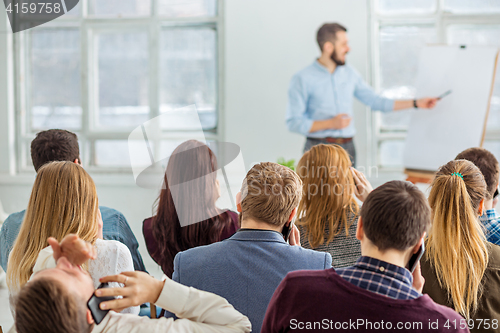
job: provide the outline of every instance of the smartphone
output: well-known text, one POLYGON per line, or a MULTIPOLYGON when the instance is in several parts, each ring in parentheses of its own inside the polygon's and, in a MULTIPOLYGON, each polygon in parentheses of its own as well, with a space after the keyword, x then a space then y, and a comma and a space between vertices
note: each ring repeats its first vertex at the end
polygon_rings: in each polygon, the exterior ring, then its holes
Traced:
POLYGON ((497 187, 496 189, 493 196, 494 200, 499 194, 499 191, 497 187))
MULTIPOLYGON (((87 307, 91 312, 93 318, 96 324, 99 325, 110 310, 101 310, 99 306, 101 302, 103 302, 115 299, 116 298, 112 296, 108 296, 98 297, 94 293, 87 303, 87 307)), ((110 287, 108 283, 101 283, 98 287, 98 289, 106 288, 110 287)))
POLYGON ((424 242, 422 242, 422 244, 417 252, 412 255, 406 267, 411 273, 413 273, 418 263, 422 257, 424 253, 425 249, 424 242))
POLYGON ((293 227, 293 223, 291 222, 287 227, 285 224, 282 230, 282 234, 285 241, 286 242, 288 242, 289 237, 291 233, 293 227))

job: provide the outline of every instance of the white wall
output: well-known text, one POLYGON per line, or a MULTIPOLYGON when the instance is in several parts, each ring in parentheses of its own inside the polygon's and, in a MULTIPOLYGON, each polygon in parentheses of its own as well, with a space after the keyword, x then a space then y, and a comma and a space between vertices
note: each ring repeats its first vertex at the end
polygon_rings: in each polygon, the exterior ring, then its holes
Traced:
MULTIPOLYGON (((340 0, 225 0, 225 140, 238 144, 241 148, 247 167, 253 162, 264 161, 275 161, 279 157, 300 159, 305 138, 287 131, 284 121, 289 80, 295 72, 312 63, 319 53, 315 40, 316 31, 322 23, 337 21, 345 25, 348 29, 352 51, 347 60, 364 75, 367 71, 368 53, 368 22, 366 1, 340 0)), ((8 116, 8 107, 11 94, 7 89, 9 65, 6 47, 10 36, 0 33, 0 200, 8 214, 26 208, 34 176, 20 177, 9 176, 12 166, 9 149, 13 144, 14 118, 8 116)), ((151 216, 153 203, 159 191, 141 189, 135 185, 131 175, 104 177, 93 174, 98 190, 100 204, 120 210, 127 218, 140 244, 140 249, 149 271, 158 277, 160 272, 149 257, 144 244, 141 227, 144 218, 151 216)), ((357 131, 356 141, 359 165, 366 165, 366 108, 357 102, 355 108, 357 131)), ((5 23, 5 15, 0 15, 0 25, 5 23)))

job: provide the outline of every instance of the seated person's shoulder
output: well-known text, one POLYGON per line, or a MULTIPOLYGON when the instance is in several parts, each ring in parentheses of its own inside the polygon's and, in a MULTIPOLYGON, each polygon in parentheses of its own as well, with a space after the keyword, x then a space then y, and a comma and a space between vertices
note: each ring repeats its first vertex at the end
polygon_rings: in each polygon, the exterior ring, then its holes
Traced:
POLYGON ((445 321, 449 319, 451 321, 456 319, 458 323, 458 321, 463 320, 463 317, 451 308, 447 306, 439 304, 435 302, 426 294, 416 299, 417 300, 422 300, 426 303, 423 307, 422 311, 427 311, 429 315, 433 312, 433 318, 437 318, 441 316, 445 321))
POLYGON ((228 248, 230 247, 229 242, 225 241, 216 242, 211 244, 199 246, 185 250, 178 253, 180 255, 184 257, 195 258, 201 257, 205 258, 213 256, 213 258, 217 258, 215 255, 219 253, 224 253, 224 255, 228 253, 228 248))
POLYGON ((99 206, 100 211, 102 216, 103 221, 113 218, 118 218, 123 220, 126 221, 125 216, 119 211, 115 209, 103 206, 99 206))
POLYGON ((489 251, 489 257, 488 268, 491 269, 499 270, 500 272, 500 246, 489 242, 487 242, 487 244, 489 251))
POLYGON ((4 222, 2 226, 2 229, 6 228, 12 225, 21 225, 24 218, 25 212, 25 210, 22 211, 10 214, 4 222))
POLYGON ((130 251, 127 246, 122 243, 118 241, 112 240, 107 240, 97 239, 95 245, 98 256, 102 253, 107 254, 114 254, 118 256, 131 256, 130 251))
POLYGON ((303 248, 302 246, 288 246, 287 248, 290 252, 294 253, 295 256, 300 256, 309 258, 320 259, 324 260, 324 259, 328 257, 332 258, 331 257, 330 253, 315 250, 303 248))
POLYGON ((316 280, 320 281, 330 279, 332 274, 336 275, 335 271, 333 269, 321 270, 300 270, 289 272, 286 276, 287 282, 292 283, 302 283, 305 281, 309 281, 316 280))
POLYGON ((325 270, 300 270, 289 272, 282 281, 281 284, 282 289, 287 290, 295 290, 294 293, 302 295, 309 295, 312 293, 329 291, 332 284, 332 275, 336 275, 333 269, 327 269, 325 270))

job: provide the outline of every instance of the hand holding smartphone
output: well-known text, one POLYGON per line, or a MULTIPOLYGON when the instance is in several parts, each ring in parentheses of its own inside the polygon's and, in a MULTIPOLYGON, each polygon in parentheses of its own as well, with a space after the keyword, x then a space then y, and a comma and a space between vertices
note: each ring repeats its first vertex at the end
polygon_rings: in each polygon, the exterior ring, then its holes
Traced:
POLYGON ((418 251, 412 255, 406 267, 411 273, 413 273, 418 263, 422 257, 424 253, 425 249, 424 243, 423 241, 418 251))
MULTIPOLYGON (((98 297, 94 293, 87 303, 87 307, 91 312, 93 318, 96 324, 99 325, 110 310, 101 310, 99 306, 101 302, 107 301, 116 299, 115 298, 115 297, 110 296, 106 296, 98 297)), ((108 283, 101 283, 97 289, 108 288, 110 287, 108 283)))

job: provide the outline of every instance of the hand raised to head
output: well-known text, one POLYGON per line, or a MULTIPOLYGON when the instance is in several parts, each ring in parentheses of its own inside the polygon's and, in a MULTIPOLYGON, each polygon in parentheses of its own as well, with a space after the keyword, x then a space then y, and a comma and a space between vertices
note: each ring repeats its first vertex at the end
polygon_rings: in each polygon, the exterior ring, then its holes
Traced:
POLYGON ((295 224, 292 224, 292 229, 289 238, 289 244, 293 246, 301 246, 300 239, 300 232, 298 228, 295 224))
POLYGON ((94 247, 89 243, 81 239, 75 234, 69 234, 63 238, 60 244, 54 237, 49 237, 47 241, 53 250, 53 256, 56 262, 61 257, 66 257, 70 263, 76 266, 80 266, 86 262, 90 259, 96 259, 96 252, 94 247))
POLYGON ((373 190, 372 186, 366 178, 364 174, 356 169, 351 167, 351 169, 355 185, 354 189, 354 193, 358 199, 362 202, 364 202, 368 196, 373 190))

